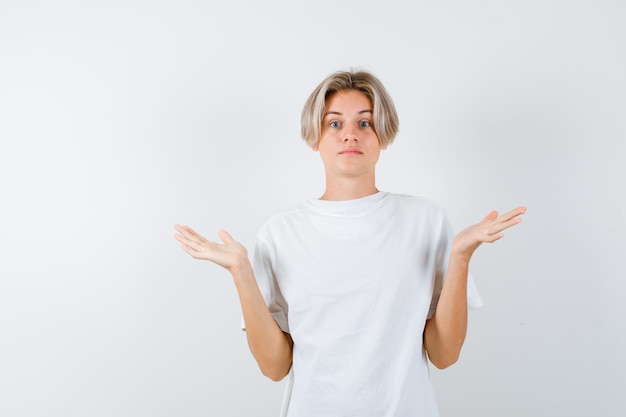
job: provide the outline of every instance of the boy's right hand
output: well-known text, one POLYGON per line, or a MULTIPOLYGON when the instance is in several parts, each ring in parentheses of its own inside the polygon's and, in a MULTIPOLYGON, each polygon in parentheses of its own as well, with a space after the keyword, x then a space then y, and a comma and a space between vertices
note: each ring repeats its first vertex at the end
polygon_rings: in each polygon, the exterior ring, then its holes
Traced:
POLYGON ((180 233, 174 235, 174 238, 180 242, 183 250, 195 259, 199 259, 208 260, 223 267, 231 272, 248 262, 248 257, 246 248, 231 237, 229 233, 224 230, 219 231, 219 236, 223 243, 222 244, 208 240, 189 227, 176 224, 175 229, 180 233))

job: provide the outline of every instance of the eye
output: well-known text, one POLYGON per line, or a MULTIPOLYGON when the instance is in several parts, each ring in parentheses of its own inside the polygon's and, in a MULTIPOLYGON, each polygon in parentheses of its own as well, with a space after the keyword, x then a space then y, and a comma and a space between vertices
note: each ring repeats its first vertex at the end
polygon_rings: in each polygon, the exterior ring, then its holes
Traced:
POLYGON ((365 127, 369 127, 371 126, 371 122, 366 120, 359 122, 359 126, 365 128, 365 127))
POLYGON ((335 128, 341 127, 340 126, 340 122, 337 121, 333 121, 329 123, 330 127, 335 128))

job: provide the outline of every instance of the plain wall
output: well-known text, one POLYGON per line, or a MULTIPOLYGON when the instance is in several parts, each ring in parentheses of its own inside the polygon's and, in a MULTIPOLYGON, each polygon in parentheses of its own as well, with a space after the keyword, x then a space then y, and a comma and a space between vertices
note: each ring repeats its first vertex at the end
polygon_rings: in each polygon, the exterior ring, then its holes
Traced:
POLYGON ((0 416, 277 416, 284 385, 261 377, 241 331, 238 298, 229 275, 215 265, 190 259, 172 238, 174 223, 189 224, 211 239, 224 227, 251 250, 256 232, 268 216, 323 193, 322 161, 299 138, 299 112, 310 91, 330 72, 356 66, 379 75, 393 96, 400 115, 401 133, 378 163, 378 186, 383 190, 426 196, 445 207, 456 230, 477 222, 492 209, 507 210, 521 204, 529 206, 523 222, 498 243, 478 250, 471 267, 487 306, 471 314, 469 335, 458 365, 432 373, 442 416, 626 416, 626 326, 625 221, 626 91, 626 5, 619 1, 278 1, 115 1, 105 2, 1 0, 0 13, 0 416))

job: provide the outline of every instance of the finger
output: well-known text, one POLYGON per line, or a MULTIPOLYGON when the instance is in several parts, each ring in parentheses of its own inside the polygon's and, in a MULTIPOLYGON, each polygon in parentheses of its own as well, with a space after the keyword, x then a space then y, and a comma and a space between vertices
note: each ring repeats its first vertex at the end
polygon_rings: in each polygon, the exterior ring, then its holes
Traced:
POLYGON ((186 246, 194 250, 197 250, 198 242, 192 240, 184 236, 184 235, 177 234, 173 237, 177 240, 184 246, 186 246))
POLYGON ((507 229, 520 223, 521 223, 522 219, 518 217, 515 217, 515 218, 495 224, 489 229, 488 233, 491 235, 499 233, 507 229))
POLYGON ((220 239, 226 244, 231 244, 236 241, 232 238, 232 237, 228 232, 224 230, 220 230, 218 234, 219 234, 220 239))
POLYGON ((182 235, 191 240, 201 243, 206 241, 206 239, 200 235, 191 228, 188 226, 184 225, 176 225, 175 227, 182 235))
POLYGON ((193 236, 189 237, 182 235, 174 235, 175 239, 176 239, 184 245, 188 246, 191 249, 197 252, 202 252, 208 249, 213 250, 217 249, 220 245, 216 242, 210 241, 201 237, 199 239, 193 236))
POLYGON ((507 221, 513 218, 521 215, 527 212, 527 208, 523 206, 520 206, 500 216, 501 220, 507 221))
POLYGON ((498 216, 498 212, 495 210, 494 210, 485 216, 484 221, 487 221, 496 219, 498 216))
POLYGON ((182 244, 181 247, 185 252, 194 258, 197 258, 198 254, 198 252, 189 246, 184 244, 182 244))
POLYGON ((201 237, 195 230, 190 227, 186 225, 185 225, 181 227, 185 232, 187 234, 191 236, 197 237, 201 237))
POLYGON ((498 233, 496 234, 491 235, 483 242, 488 243, 492 243, 503 238, 504 236, 504 234, 502 233, 498 233))
POLYGON ((180 224, 176 224, 175 227, 176 230, 182 235, 186 237, 191 237, 195 232, 190 227, 181 225, 180 224))

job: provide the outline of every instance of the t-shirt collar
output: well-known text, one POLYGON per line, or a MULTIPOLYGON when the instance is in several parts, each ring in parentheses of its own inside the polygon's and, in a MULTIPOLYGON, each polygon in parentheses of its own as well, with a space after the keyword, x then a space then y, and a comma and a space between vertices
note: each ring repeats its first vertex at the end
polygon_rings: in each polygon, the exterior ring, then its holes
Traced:
POLYGON ((317 199, 308 200, 305 204, 307 208, 318 213, 333 216, 347 217, 360 216, 364 215, 378 208, 384 204, 385 200, 389 193, 380 191, 375 193, 358 199, 334 201, 317 199))

